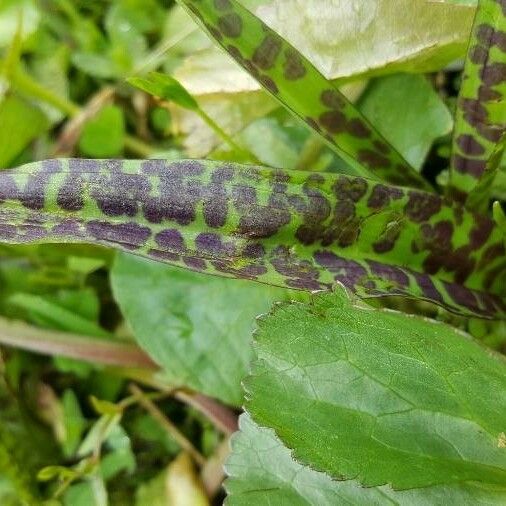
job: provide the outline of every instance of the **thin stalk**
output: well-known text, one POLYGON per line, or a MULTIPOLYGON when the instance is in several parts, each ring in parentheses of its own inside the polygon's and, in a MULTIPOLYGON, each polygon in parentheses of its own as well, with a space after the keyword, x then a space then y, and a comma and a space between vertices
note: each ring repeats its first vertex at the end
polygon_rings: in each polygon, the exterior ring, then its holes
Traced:
POLYGON ((184 450, 193 458, 198 465, 202 467, 205 465, 206 461, 202 455, 184 435, 179 430, 176 426, 144 393, 141 389, 134 384, 130 384, 129 389, 138 402, 152 417, 160 423, 160 424, 180 446, 184 450))
POLYGON ((37 328, 23 323, 0 318, 0 344, 18 348, 41 354, 56 355, 107 365, 130 368, 139 368, 153 372, 159 370, 156 365, 137 345, 108 340, 83 336, 57 331, 37 328))

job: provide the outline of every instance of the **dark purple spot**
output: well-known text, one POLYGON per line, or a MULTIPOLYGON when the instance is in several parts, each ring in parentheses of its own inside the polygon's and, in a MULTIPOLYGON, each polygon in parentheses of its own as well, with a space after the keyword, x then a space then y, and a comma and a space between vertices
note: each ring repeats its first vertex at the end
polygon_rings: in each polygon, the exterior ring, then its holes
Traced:
POLYGON ((457 143, 462 152, 468 155, 477 156, 481 155, 485 152, 485 148, 477 141, 473 135, 464 134, 457 137, 457 143))
POLYGON ((222 11, 227 10, 232 8, 232 4, 231 4, 230 0, 214 0, 214 5, 217 10, 221 10, 222 11))
POLYGON ((383 280, 389 281, 393 283, 399 288, 405 288, 409 287, 409 278, 407 274, 400 268, 394 266, 381 263, 374 261, 367 261, 367 262, 371 269, 371 272, 383 280))
POLYGON ((348 177, 340 176, 333 186, 334 193, 338 199, 349 199, 357 203, 366 193, 369 185, 365 179, 358 177, 348 177))
POLYGON ((378 184, 374 186, 367 202, 368 207, 375 209, 380 209, 390 205, 391 201, 401 199, 404 195, 403 191, 399 188, 378 184))
POLYGON ((280 39, 273 34, 268 34, 264 39, 259 47, 255 51, 252 59, 253 63, 263 70, 267 70, 273 67, 278 56, 282 48, 282 43, 280 39))
POLYGON ((168 262, 179 262, 181 257, 177 254, 171 252, 158 250, 156 249, 149 249, 147 253, 148 255, 149 256, 157 260, 168 262))
POLYGON ((481 79, 486 86, 494 86, 498 85, 502 83, 506 80, 506 63, 496 62, 497 63, 492 63, 485 66, 481 73, 481 79))
POLYGON ((363 120, 357 118, 351 119, 348 123, 346 127, 347 131, 352 135, 359 138, 368 138, 371 134, 371 130, 367 126, 363 120))
POLYGON ((180 253, 185 251, 185 244, 184 239, 182 235, 178 230, 174 229, 167 229, 160 232, 156 234, 155 238, 155 242, 161 247, 170 251, 176 252, 180 253))
POLYGON ((453 158, 453 165, 457 171, 463 174, 469 174, 478 179, 483 173, 486 167, 486 160, 473 159, 469 158, 456 154, 453 158))
POLYGON ((274 95, 278 93, 279 91, 278 87, 273 79, 268 76, 264 75, 259 75, 258 78, 259 82, 269 91, 274 95))
POLYGON ((484 47, 478 46, 476 46, 471 49, 469 54, 470 60, 474 63, 478 65, 482 65, 483 64, 487 61, 489 52, 484 47))
POLYGON ((331 109, 338 110, 346 106, 346 102, 342 95, 336 90, 332 89, 327 89, 329 90, 324 90, 321 94, 320 99, 323 104, 327 107, 331 109))
POLYGON ((206 270, 207 266, 205 261, 203 259, 196 257, 183 257, 183 262, 190 268, 194 270, 206 270))
POLYGON ((107 243, 118 244, 128 249, 135 249, 145 244, 151 234, 151 230, 135 223, 128 223, 114 224, 102 221, 90 221, 86 226, 87 231, 97 240, 106 242, 107 243))
MULTIPOLYGON (((321 114, 319 118, 320 124, 329 132, 335 134, 344 132, 346 128, 346 116, 341 112, 336 110, 334 111, 327 111, 321 114)), ((330 141, 333 141, 332 137, 330 141)))
POLYGON ((379 153, 368 149, 362 149, 358 151, 358 161, 370 168, 374 169, 387 168, 390 164, 390 160, 386 157, 379 153))
POLYGON ((218 26, 221 32, 226 36, 232 38, 236 38, 240 36, 242 31, 243 23, 241 18, 237 13, 232 12, 221 16, 218 20, 218 26))
POLYGON ((416 191, 408 191, 409 200, 404 209, 408 217, 413 221, 419 223, 429 220, 429 219, 440 211, 442 206, 442 202, 440 198, 432 194, 416 191))
POLYGON ((285 54, 284 75, 286 79, 294 81, 300 79, 306 75, 306 69, 303 61, 301 57, 295 49, 289 48, 285 50, 285 54))
POLYGON ((221 258, 232 257, 234 256, 234 249, 233 245, 226 244, 222 241, 222 237, 216 234, 210 233, 200 233, 196 239, 196 247, 199 252, 202 252, 207 255, 221 258))

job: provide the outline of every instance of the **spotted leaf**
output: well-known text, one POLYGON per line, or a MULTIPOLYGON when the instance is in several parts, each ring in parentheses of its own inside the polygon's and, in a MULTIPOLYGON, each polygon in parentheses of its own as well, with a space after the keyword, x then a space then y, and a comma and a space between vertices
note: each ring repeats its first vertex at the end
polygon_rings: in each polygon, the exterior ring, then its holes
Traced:
POLYGON ((193 270, 229 277, 241 278, 302 290, 328 290, 338 281, 364 297, 392 295, 418 298, 440 304, 455 312, 486 317, 505 317, 506 258, 501 230, 488 217, 468 212, 458 205, 448 205, 441 197, 421 191, 386 185, 367 179, 327 173, 312 173, 208 161, 188 160, 173 161, 161 160, 134 161, 69 159, 31 163, 16 169, 0 172, 0 243, 83 242, 102 244, 193 270))
POLYGON ((451 196, 475 209, 484 209, 488 203, 487 192, 490 172, 487 168, 487 162, 492 156, 506 129, 506 4, 504 0, 480 0, 474 23, 460 92, 457 104, 450 177, 448 192, 451 196), (469 199, 468 195, 478 186, 478 194, 469 199))
POLYGON ((325 139, 331 147, 362 175, 395 183, 430 189, 427 183, 402 157, 346 98, 333 83, 329 81, 300 53, 254 15, 234 0, 180 0, 182 4, 223 48, 267 90, 285 106, 325 139))

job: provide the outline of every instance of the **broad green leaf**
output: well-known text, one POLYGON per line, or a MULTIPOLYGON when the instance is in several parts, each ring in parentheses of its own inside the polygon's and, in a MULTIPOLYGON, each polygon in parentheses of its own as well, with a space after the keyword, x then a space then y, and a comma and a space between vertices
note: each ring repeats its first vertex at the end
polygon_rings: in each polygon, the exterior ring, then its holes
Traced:
POLYGON ((105 107, 91 120, 84 126, 79 143, 79 148, 85 155, 97 158, 117 157, 123 150, 125 141, 125 123, 123 110, 116 106, 111 105, 105 107))
POLYGON ((142 90, 163 100, 172 101, 184 108, 190 110, 195 111, 199 109, 199 105, 195 100, 181 84, 177 80, 170 76, 156 72, 152 72, 146 77, 133 77, 126 79, 130 84, 142 90))
POLYGON ((457 104, 449 185, 447 189, 449 195, 464 203, 469 195, 478 185, 479 192, 485 198, 467 200, 467 205, 474 209, 487 209, 488 186, 491 184, 487 162, 493 155, 506 130, 506 14, 501 2, 497 0, 480 0, 474 23, 460 92, 457 104))
POLYGON ((45 116, 39 109, 20 98, 11 95, 0 102, 0 169, 8 167, 11 162, 38 136, 42 134, 48 126, 48 122, 45 116))
POLYGON ((367 179, 328 173, 313 173, 199 160, 70 160, 38 162, 0 173, 0 241, 6 243, 83 242, 110 246, 192 270, 308 291, 330 289, 337 280, 363 297, 402 296, 434 302, 460 314, 500 319, 506 315, 504 297, 506 268, 502 233, 489 217, 467 212, 458 205, 450 205, 442 198, 422 191, 384 185, 367 179))
POLYGON ((111 273, 114 294, 125 318, 131 327, 138 343, 163 369, 164 375, 173 384, 186 386, 235 405, 242 403, 241 379, 246 375, 252 354, 250 342, 255 317, 267 311, 275 301, 287 299, 287 292, 281 289, 252 285, 245 282, 207 277, 125 255, 119 255, 111 273), (145 315, 154 315, 150 319, 145 315))
POLYGON ((390 486, 371 488, 364 488, 355 480, 339 481, 294 460, 289 449, 284 446, 272 429, 260 427, 245 413, 239 418, 240 431, 234 435, 231 443, 232 451, 225 467, 229 477, 225 484, 228 493, 226 506, 248 506, 252 504, 276 504, 290 506, 333 506, 337 504, 361 505, 403 505, 456 504, 463 505, 472 504, 503 505, 506 497, 504 488, 477 483, 461 483, 448 486, 434 486, 395 492, 390 486))
POLYGON ((360 99, 359 106, 362 113, 377 127, 379 132, 387 138, 412 166, 419 170, 423 164, 432 145, 435 140, 451 132, 453 123, 452 117, 447 107, 424 76, 412 74, 398 74, 375 79, 360 99))
POLYGON ((425 180, 416 173, 346 98, 337 87, 325 78, 307 59, 260 20, 234 0, 215 3, 211 0, 196 1, 192 0, 180 0, 210 34, 232 57, 261 83, 263 87, 310 127, 322 136, 344 159, 361 174, 408 185, 429 188, 425 180))
POLYGON ((278 306, 271 315, 260 320, 255 343, 256 356, 251 375, 244 383, 247 394, 246 408, 256 422, 263 426, 272 428, 298 461, 339 480, 354 479, 366 487, 388 484, 399 490, 437 485, 450 485, 470 481, 496 486, 502 494, 506 494, 506 452, 504 446, 506 399, 506 363, 503 356, 494 354, 451 327, 414 316, 363 307, 350 300, 341 288, 337 293, 316 296, 311 304, 295 304, 278 306))

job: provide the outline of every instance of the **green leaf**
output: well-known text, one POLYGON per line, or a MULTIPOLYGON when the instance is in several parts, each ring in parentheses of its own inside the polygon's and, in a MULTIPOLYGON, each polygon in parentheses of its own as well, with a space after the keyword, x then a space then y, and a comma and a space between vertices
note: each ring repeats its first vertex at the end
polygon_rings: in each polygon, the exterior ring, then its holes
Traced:
POLYGON ((15 96, 9 96, 0 102, 0 169, 5 168, 36 138, 46 130, 48 126, 48 122, 44 114, 37 108, 25 101, 15 96))
POLYGON ((419 73, 437 71, 464 55, 475 9, 465 6, 445 5, 437 0, 403 0, 401 10, 398 3, 391 0, 376 0, 372 3, 361 0, 270 0, 267 4, 255 10, 256 14, 278 33, 287 39, 300 51, 329 79, 355 78, 388 73, 403 72, 419 73))
POLYGON ((113 105, 105 107, 91 120, 87 123, 83 129, 79 144, 79 148, 83 154, 96 158, 100 158, 115 157, 122 153, 125 141, 125 124, 123 110, 113 105))
POLYGON ((252 354, 250 342, 255 317, 268 310, 274 301, 286 299, 287 290, 252 285, 245 282, 206 277, 126 255, 119 255, 111 272, 114 295, 140 346, 163 368, 164 374, 171 383, 185 386, 235 405, 240 405, 242 400, 240 381, 246 375, 252 354))
POLYGON ((400 505, 455 504, 463 505, 472 504, 503 505, 506 494, 501 488, 478 483, 461 483, 449 486, 436 486, 400 491, 395 491, 388 486, 365 488, 353 480, 342 481, 333 479, 324 473, 319 472, 294 460, 289 449, 284 446, 272 429, 260 427, 246 413, 239 418, 240 431, 233 436, 231 444, 232 452, 225 467, 229 477, 225 484, 228 494, 226 506, 248 506, 252 504, 277 504, 295 506, 317 505, 322 506, 333 506, 337 504, 364 505, 400 505))
POLYGON ((362 178, 328 173, 313 173, 199 160, 70 160, 38 162, 0 173, 0 186, 3 190, 0 218, 0 241, 7 244, 81 242, 104 245, 189 269, 225 277, 241 278, 273 285, 307 291, 330 289, 338 281, 363 297, 400 296, 433 302, 459 314, 491 318, 504 318, 506 311, 504 297, 506 271, 502 233, 489 217, 470 213, 438 196, 420 191, 386 185, 362 178))
POLYGON ((430 188, 425 180, 416 173, 332 83, 325 78, 307 59, 260 20, 234 0, 216 4, 211 0, 181 0, 182 4, 194 15, 198 21, 224 49, 286 107, 323 137, 336 152, 362 175, 385 179, 391 182, 430 188))
POLYGON ((466 336, 443 324, 394 312, 375 310, 354 304, 342 289, 336 293, 315 297, 311 305, 294 304, 277 307, 271 315, 259 321, 255 344, 256 356, 251 375, 244 383, 247 394, 246 408, 258 424, 272 428, 298 461, 341 480, 356 479, 366 487, 390 484, 396 490, 473 481, 495 486, 506 495, 506 452, 504 446, 506 399, 506 364, 503 357, 491 353, 466 336))
POLYGON ((155 72, 151 72, 147 77, 133 77, 126 79, 130 84, 146 92, 163 100, 172 101, 184 108, 190 110, 195 111, 199 110, 199 105, 195 100, 181 84, 177 80, 170 76, 165 74, 155 72))
POLYGON ((487 208, 487 191, 491 184, 487 163, 497 149, 497 145, 506 131, 506 49, 504 41, 506 34, 506 13, 501 3, 497 0, 480 0, 474 23, 465 66, 463 80, 457 104, 449 185, 447 189, 449 195, 462 202, 467 202, 468 207, 479 210, 487 208), (478 186, 482 198, 466 198, 478 186))
POLYGON ((359 103, 360 110, 378 129, 415 169, 420 169, 434 141, 439 138, 451 132, 453 123, 452 117, 448 109, 427 79, 423 76, 411 74, 398 74, 390 76, 378 78, 372 82, 359 103))

